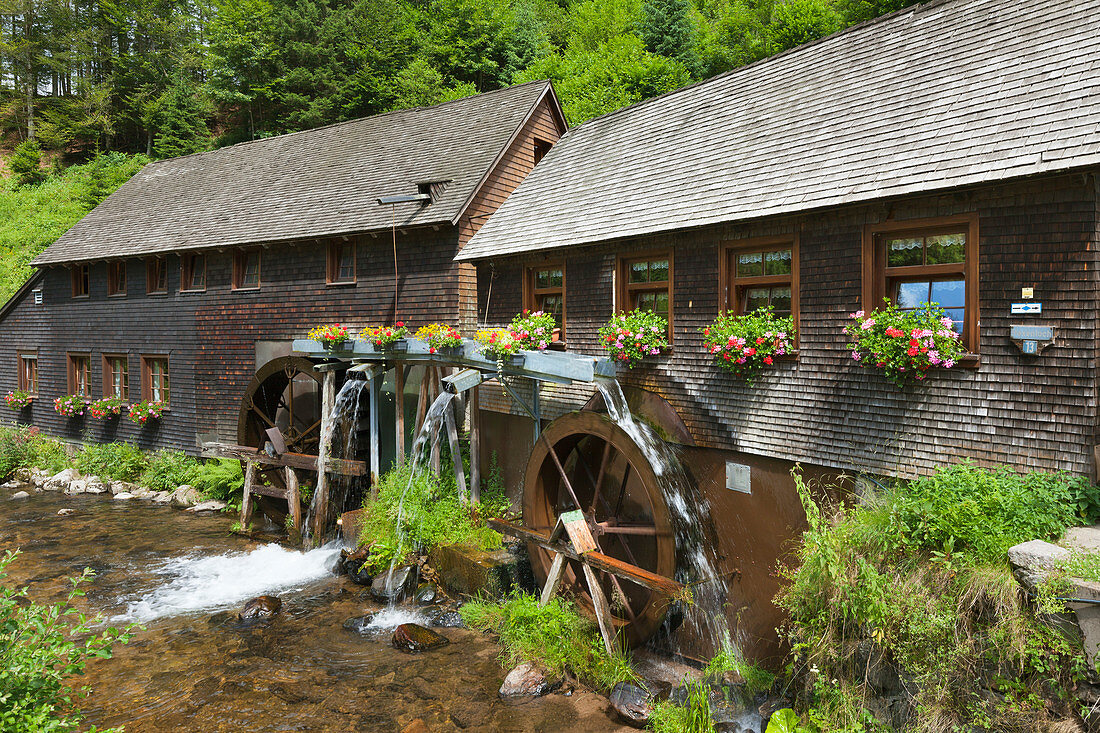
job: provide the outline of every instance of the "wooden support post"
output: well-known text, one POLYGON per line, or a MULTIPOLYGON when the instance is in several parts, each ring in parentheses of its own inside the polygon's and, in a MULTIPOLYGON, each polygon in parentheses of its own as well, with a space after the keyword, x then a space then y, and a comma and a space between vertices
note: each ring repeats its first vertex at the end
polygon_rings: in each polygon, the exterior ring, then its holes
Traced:
POLYGON ((587 563, 581 563, 593 603, 593 607, 608 655, 614 656, 619 653, 619 645, 608 602, 601 586, 595 573, 587 563))
POLYGON ((301 505, 299 491, 299 483, 297 474, 294 468, 288 466, 285 468, 286 486, 286 498, 293 523, 294 532, 290 534, 296 533, 300 536, 302 531, 301 518, 301 505))
POLYGON ((399 465, 404 462, 405 456, 405 368, 403 363, 398 361, 395 367, 395 402, 396 432, 395 451, 396 461, 399 465))
POLYGON ((328 485, 329 481, 327 471, 330 445, 334 427, 335 387, 336 373, 331 371, 324 372, 322 389, 321 426, 317 465, 317 482, 314 499, 313 525, 311 535, 312 542, 323 543, 328 511, 328 485))
POLYGON ((474 387, 470 392, 469 408, 470 412, 470 489, 471 501, 476 503, 480 502, 480 482, 481 478, 480 455, 481 446, 480 437, 480 402, 479 395, 480 387, 474 387))
POLYGON ((252 491, 255 481, 255 464, 248 460, 245 464, 245 471, 242 504, 240 519, 241 527, 242 531, 247 532, 252 512, 252 501, 251 497, 252 491))
POLYGON ((372 500, 377 498, 378 485, 380 476, 380 437, 381 433, 380 414, 380 403, 384 372, 380 371, 369 379, 370 464, 370 496, 372 500))
POLYGON ((541 419, 540 390, 541 382, 538 380, 532 380, 532 408, 534 424, 534 437, 533 441, 537 441, 541 434, 541 419))
POLYGON ((444 412, 444 419, 455 472, 456 482, 460 499, 464 504, 469 501, 461 450, 459 442, 454 411, 455 407, 453 401, 444 412))
POLYGON ((422 429, 429 401, 431 365, 424 367, 419 389, 417 409, 414 427, 414 441, 422 429))
MULTIPOLYGON (((430 460, 430 469, 432 473, 438 476, 440 472, 441 464, 441 457, 440 442, 434 435, 431 439, 430 460)), ((430 386, 431 404, 437 399, 442 390, 439 372, 437 367, 430 367, 430 386)))
POLYGON ((565 567, 565 562, 566 558, 563 554, 557 553, 554 557, 553 561, 540 597, 539 606, 542 607, 547 604, 560 587, 565 567))

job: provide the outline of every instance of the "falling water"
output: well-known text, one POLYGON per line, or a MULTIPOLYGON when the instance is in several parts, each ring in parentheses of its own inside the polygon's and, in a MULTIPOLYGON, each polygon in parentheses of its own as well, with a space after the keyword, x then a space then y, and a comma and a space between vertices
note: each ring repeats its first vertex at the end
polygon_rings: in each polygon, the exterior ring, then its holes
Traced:
MULTIPOLYGON (((361 409, 361 400, 364 393, 368 391, 368 381, 361 379, 347 379, 334 400, 333 420, 322 423, 319 451, 326 459, 333 456, 333 443, 337 435, 342 436, 340 458, 354 459, 357 452, 359 430, 358 419, 361 409)), ((330 484, 328 510, 330 514, 337 514, 346 509, 345 504, 347 495, 354 482, 354 477, 346 476, 337 476, 330 484)), ((303 527, 299 528, 304 541, 308 543, 312 524, 311 520, 317 509, 318 493, 315 491, 303 519, 303 527)), ((326 517, 325 526, 331 526, 335 520, 335 516, 326 517)))
POLYGON ((727 594, 725 584, 720 577, 704 536, 704 527, 710 512, 709 504, 688 479, 671 447, 648 426, 634 418, 618 381, 614 379, 597 378, 596 383, 612 420, 629 435, 648 460, 657 478, 662 492, 672 512, 678 561, 677 580, 691 587, 693 600, 683 611, 685 622, 689 624, 697 636, 710 640, 715 649, 729 652, 740 657, 739 645, 732 638, 724 610, 727 594))

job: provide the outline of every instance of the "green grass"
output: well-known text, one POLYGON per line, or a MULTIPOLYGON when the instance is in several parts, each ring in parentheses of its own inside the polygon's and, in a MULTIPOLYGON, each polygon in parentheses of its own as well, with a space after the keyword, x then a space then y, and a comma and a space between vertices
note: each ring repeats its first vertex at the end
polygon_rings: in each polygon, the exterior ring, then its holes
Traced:
POLYGON ((148 465, 141 475, 139 483, 154 491, 175 491, 180 485, 187 484, 194 485, 200 463, 181 451, 167 449, 158 451, 148 457, 148 465))
POLYGON ((40 433, 37 428, 0 428, 0 478, 7 479, 17 469, 36 466, 49 473, 55 473, 68 467, 71 463, 64 444, 40 433))
POLYGON ((596 624, 580 614, 572 603, 557 596, 540 609, 536 595, 517 594, 502 603, 475 601, 464 604, 459 610, 466 625, 475 629, 499 634, 502 647, 502 661, 508 668, 523 662, 538 662, 555 675, 570 674, 601 689, 607 690, 620 681, 637 679, 626 656, 608 656, 596 624))
POLYGON ((0 303, 7 301, 33 272, 28 263, 91 210, 94 206, 137 172, 149 160, 141 155, 129 156, 114 153, 101 156, 100 161, 68 168, 58 175, 51 175, 42 185, 18 186, 10 179, 0 178, 0 303))
POLYGON ((75 457, 75 467, 84 475, 95 475, 103 479, 131 482, 137 482, 149 467, 149 457, 135 446, 124 442, 102 443, 88 442, 75 457))

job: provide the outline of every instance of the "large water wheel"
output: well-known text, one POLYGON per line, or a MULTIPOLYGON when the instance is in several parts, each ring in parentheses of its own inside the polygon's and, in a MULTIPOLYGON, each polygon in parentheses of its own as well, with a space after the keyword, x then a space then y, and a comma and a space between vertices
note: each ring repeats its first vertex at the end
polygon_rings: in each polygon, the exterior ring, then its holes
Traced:
MULTIPOLYGON (((544 439, 537 440, 525 475, 523 502, 524 525, 540 531, 550 532, 560 514, 577 508, 578 501, 602 553, 668 578, 673 577, 676 569, 676 544, 671 518, 655 471, 634 441, 604 413, 584 411, 567 414, 547 426, 544 439), (575 494, 571 495, 549 450, 552 446, 575 494)), ((660 628, 670 600, 653 591, 603 572, 596 574, 612 609, 613 621, 623 637, 633 646, 645 642, 660 628)), ((580 564, 574 560, 563 576, 562 587, 582 605, 591 608, 591 596, 580 564)), ((533 569, 540 582, 544 583, 552 561, 551 553, 536 545, 529 546, 533 569)))

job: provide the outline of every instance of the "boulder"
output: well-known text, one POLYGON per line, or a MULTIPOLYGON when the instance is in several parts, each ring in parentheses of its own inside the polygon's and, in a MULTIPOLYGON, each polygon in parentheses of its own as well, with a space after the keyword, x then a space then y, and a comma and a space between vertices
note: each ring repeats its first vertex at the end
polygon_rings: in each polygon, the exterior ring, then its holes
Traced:
POLYGON ((367 614, 367 615, 350 618, 344 621, 342 625, 344 629, 362 635, 366 635, 372 632, 371 624, 374 618, 374 614, 367 614))
POLYGON ((371 586, 371 595, 375 600, 386 603, 397 603, 404 599, 415 581, 415 574, 413 566, 408 565, 389 570, 374 577, 371 586))
POLYGON ((204 498, 198 490, 189 485, 181 485, 171 495, 170 502, 172 506, 185 508, 190 507, 203 502, 204 498))
POLYGON ((437 632, 418 624, 407 623, 398 626, 394 631, 391 643, 396 649, 408 653, 417 653, 441 647, 450 643, 448 639, 437 632))
POLYGON ((129 493, 135 495, 141 492, 141 488, 134 484, 123 481, 111 481, 108 485, 109 492, 113 494, 124 493, 129 493))
POLYGON ((73 468, 69 468, 61 471, 45 480, 43 486, 46 490, 55 491, 63 491, 67 490, 72 482, 80 478, 79 472, 73 468))
POLYGON ((549 693, 559 688, 562 683, 561 679, 549 680, 546 670, 539 665, 532 663, 523 663, 511 670, 505 678, 498 692, 499 697, 510 698, 527 696, 538 697, 549 693))
POLYGON ((238 619, 243 621, 264 619, 273 617, 280 611, 282 604, 281 600, 278 596, 265 595, 253 598, 247 601, 238 615, 238 619))
POLYGON ((1022 584, 1029 588, 1034 588, 1050 570, 1069 559, 1071 555, 1070 551, 1042 540, 1033 540, 1012 546, 1007 554, 1016 576, 1022 584))
POLYGON ((31 495, 25 491, 20 491, 10 496, 11 500, 16 500, 28 498, 31 495))
POLYGON ((16 481, 18 480, 12 480, 0 485, 0 489, 10 489, 19 488, 25 485, 26 482, 16 481))
POLYGON ((128 500, 136 498, 134 495, 128 492, 122 492, 120 493, 115 493, 113 496, 114 499, 119 500, 128 500))
POLYGON ((100 494, 107 493, 109 489, 106 483, 97 476, 89 476, 84 479, 85 483, 85 492, 91 494, 100 494))
POLYGON ((14 471, 13 478, 15 482, 26 483, 33 483, 33 474, 39 469, 23 468, 19 468, 14 471))
POLYGON ((172 492, 164 491, 158 491, 150 498, 154 503, 161 504, 167 504, 171 502, 172 492))
POLYGON ((370 555, 370 551, 369 547, 363 547, 343 556, 340 566, 348 575, 351 580, 356 583, 361 585, 370 586, 374 579, 374 575, 363 566, 370 555))
POLYGON ((430 608, 425 610, 425 615, 430 619, 431 626, 441 628, 466 628, 461 616, 458 611, 453 609, 430 608))
POLYGON ((86 493, 87 485, 86 479, 77 479, 72 481, 64 491, 65 494, 73 495, 86 493))
POLYGON ((418 606, 427 606, 435 603, 438 599, 439 595, 435 586, 429 583, 425 583, 418 587, 415 594, 415 601, 418 606))
POLYGON ((225 502, 214 500, 209 500, 187 508, 186 511, 191 512, 219 512, 225 510, 227 506, 225 502))
POLYGON ((644 728, 647 724, 653 708, 654 700, 652 693, 644 686, 630 682, 619 682, 612 688, 609 701, 613 709, 622 720, 633 727, 644 728))
POLYGON ((68 516, 76 512, 71 508, 65 508, 58 510, 57 515, 60 516, 68 516))
MULTIPOLYGON (((49 478, 49 475, 40 469, 34 467, 29 474, 29 480, 37 487, 43 487, 49 478)), ((20 475, 17 471, 17 477, 20 475)))

